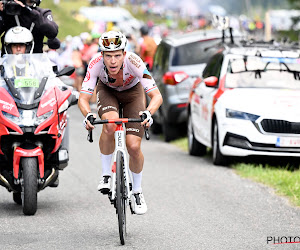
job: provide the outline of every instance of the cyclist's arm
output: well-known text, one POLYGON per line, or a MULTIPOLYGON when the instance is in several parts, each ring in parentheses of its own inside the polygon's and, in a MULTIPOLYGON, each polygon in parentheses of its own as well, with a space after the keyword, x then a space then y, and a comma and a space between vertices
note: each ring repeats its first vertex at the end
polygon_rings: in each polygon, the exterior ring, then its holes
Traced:
POLYGON ((153 115, 158 109, 162 104, 163 100, 162 96, 159 90, 160 89, 156 89, 148 93, 148 95, 151 99, 149 104, 147 108, 146 109, 150 111, 151 115, 153 115))
MULTIPOLYGON (((88 69, 86 75, 82 84, 82 86, 79 97, 78 104, 80 110, 84 117, 89 113, 91 113, 91 109, 89 103, 90 99, 91 99, 97 82, 100 69, 100 63, 98 63, 100 60, 100 54, 96 54, 91 60, 88 66, 88 69)), ((88 127, 86 128, 94 128, 94 126, 92 126, 89 122, 87 123, 88 127)), ((96 115, 93 116, 96 118, 96 115)))
POLYGON ((89 113, 91 113, 91 109, 89 103, 90 100, 92 96, 88 94, 82 93, 80 93, 78 101, 78 105, 80 110, 84 117, 89 113))

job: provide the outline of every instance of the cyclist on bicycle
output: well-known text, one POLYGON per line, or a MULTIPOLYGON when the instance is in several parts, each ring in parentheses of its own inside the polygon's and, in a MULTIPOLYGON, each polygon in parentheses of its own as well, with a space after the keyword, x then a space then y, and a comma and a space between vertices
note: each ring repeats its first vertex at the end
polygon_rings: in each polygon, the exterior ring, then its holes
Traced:
MULTIPOLYGON (((127 149, 130 157, 129 163, 133 178, 133 192, 132 201, 133 209, 136 214, 144 214, 147 210, 147 206, 143 195, 141 186, 144 157, 141 151, 141 143, 144 132, 144 125, 148 128, 153 122, 151 115, 156 112, 162 103, 162 97, 152 77, 140 57, 134 53, 125 51, 127 40, 125 36, 120 32, 114 31, 110 31, 102 34, 99 40, 101 52, 96 54, 91 60, 83 83, 78 103, 80 110, 85 117, 84 121, 84 125, 87 130, 95 129, 88 120, 91 115, 96 119, 96 114, 91 113, 91 109, 89 105, 89 101, 92 96, 94 89, 97 84, 97 106, 100 119, 115 119, 119 118, 119 103, 122 103, 124 117, 139 118, 142 113, 146 114, 147 118, 140 124, 136 123, 126 123, 126 139, 127 149), (144 92, 152 99, 146 109, 146 100, 144 92)), ((114 133, 116 126, 115 124, 104 124, 99 142, 102 162, 102 178, 97 189, 103 193, 108 193, 110 189, 111 179, 111 161, 114 148, 114 133)))

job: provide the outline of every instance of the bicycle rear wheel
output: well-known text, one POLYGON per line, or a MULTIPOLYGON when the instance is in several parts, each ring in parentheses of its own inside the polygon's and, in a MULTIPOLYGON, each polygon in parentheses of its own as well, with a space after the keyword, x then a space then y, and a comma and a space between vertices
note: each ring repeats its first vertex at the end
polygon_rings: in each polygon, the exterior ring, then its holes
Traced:
POLYGON ((122 154, 119 150, 117 153, 116 162, 116 207, 118 219, 120 241, 123 246, 125 244, 126 228, 126 191, 124 177, 124 173, 123 169, 124 163, 124 159, 122 154))

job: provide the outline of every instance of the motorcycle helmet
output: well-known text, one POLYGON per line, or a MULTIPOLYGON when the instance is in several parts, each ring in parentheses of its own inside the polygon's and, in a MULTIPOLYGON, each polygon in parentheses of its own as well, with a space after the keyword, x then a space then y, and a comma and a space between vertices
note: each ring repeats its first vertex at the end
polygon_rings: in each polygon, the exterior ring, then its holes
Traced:
POLYGON ((124 50, 126 46, 127 42, 125 35, 118 31, 109 31, 102 34, 99 40, 99 43, 101 51, 111 51, 124 50))
POLYGON ((4 49, 6 54, 12 54, 11 44, 24 44, 26 45, 26 49, 25 53, 32 53, 33 51, 34 45, 34 41, 32 33, 26 28, 25 27, 18 26, 11 28, 6 32, 4 39, 4 49))

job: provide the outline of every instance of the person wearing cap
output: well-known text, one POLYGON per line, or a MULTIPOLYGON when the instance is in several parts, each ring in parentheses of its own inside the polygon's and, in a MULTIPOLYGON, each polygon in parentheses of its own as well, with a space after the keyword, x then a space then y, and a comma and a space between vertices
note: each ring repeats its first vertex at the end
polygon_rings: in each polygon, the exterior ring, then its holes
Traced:
MULTIPOLYGON (((131 198, 133 211, 137 214, 143 214, 147 212, 147 207, 141 186, 144 157, 141 148, 141 143, 144 132, 144 125, 148 128, 153 122, 152 116, 158 109, 162 103, 162 96, 154 80, 140 57, 133 52, 125 51, 127 40, 123 33, 116 31, 110 31, 102 34, 99 40, 101 52, 96 54, 89 63, 87 72, 83 82, 81 91, 78 102, 79 107, 82 113, 85 118, 83 122, 86 129, 90 130, 95 128, 88 120, 91 116, 96 118, 96 114, 91 112, 89 101, 96 87, 97 91, 97 104, 98 114, 101 119, 115 119, 119 117, 119 103, 122 103, 124 117, 139 118, 141 114, 146 114, 147 118, 140 124, 136 123, 126 123, 126 141, 129 157, 129 165, 133 178, 133 194, 131 198), (146 108, 145 91, 151 100, 146 108)), ((102 174, 98 188, 99 191, 105 194, 109 193, 111 185, 111 162, 114 149, 114 138, 115 124, 104 124, 102 130, 99 142, 102 165, 102 174)))
MULTIPOLYGON (((22 1, 14 0, 15 3, 20 6, 19 11, 16 15, 8 12, 9 9, 6 2, 5 6, 1 0, 0 3, 0 34, 4 34, 1 39, 2 44, 6 32, 11 28, 17 26, 21 26, 26 28, 31 31, 34 38, 35 45, 34 43, 33 53, 43 53, 43 43, 44 37, 47 37, 49 41, 49 45, 52 44, 51 40, 53 40, 56 47, 59 41, 56 37, 58 33, 58 25, 54 22, 51 10, 47 9, 43 9, 39 7, 41 0, 20 0, 22 1)), ((4 54, 4 49, 2 45, 2 54, 4 54)))

